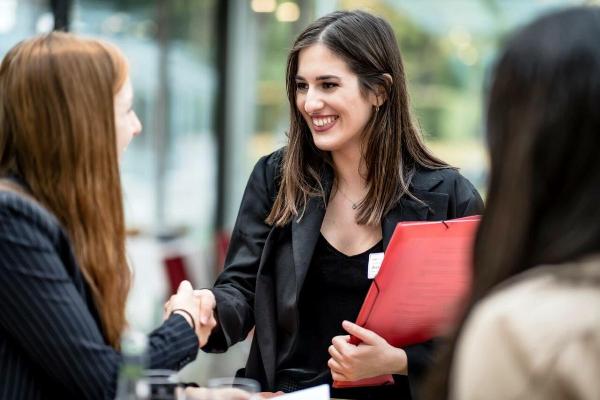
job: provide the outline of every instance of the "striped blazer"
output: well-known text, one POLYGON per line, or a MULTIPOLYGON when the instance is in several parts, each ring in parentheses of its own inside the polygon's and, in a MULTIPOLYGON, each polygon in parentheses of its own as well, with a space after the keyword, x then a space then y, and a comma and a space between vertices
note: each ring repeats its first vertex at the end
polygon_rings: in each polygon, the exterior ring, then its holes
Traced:
MULTIPOLYGON (((89 289, 75 260, 68 237, 55 216, 33 202, 11 191, 0 191, 0 399, 114 399, 121 355, 107 344, 102 331, 99 315, 94 305, 89 289)), ((149 368, 179 369, 196 357, 198 349, 197 335, 182 316, 173 315, 149 336, 149 368)))

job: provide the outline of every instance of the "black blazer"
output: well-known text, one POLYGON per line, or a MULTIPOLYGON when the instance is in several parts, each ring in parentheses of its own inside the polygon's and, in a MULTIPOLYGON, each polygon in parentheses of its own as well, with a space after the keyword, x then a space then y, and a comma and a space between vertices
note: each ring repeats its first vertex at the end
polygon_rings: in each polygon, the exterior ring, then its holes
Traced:
MULTIPOLYGON (((270 211, 278 189, 279 171, 283 150, 281 149, 258 161, 248 181, 233 232, 225 263, 225 270, 218 278, 213 289, 217 303, 218 325, 203 350, 215 352, 224 351, 233 344, 246 338, 252 327, 256 328, 244 376, 257 379, 265 390, 274 390, 277 366, 291 351, 298 328, 298 299, 313 253, 325 213, 324 201, 317 197, 311 198, 301 219, 280 228, 271 227, 264 222, 270 211)), ((397 223, 401 221, 443 220, 481 213, 483 206, 482 200, 470 182, 453 169, 419 170, 413 177, 411 188, 413 194, 427 204, 422 204, 405 196, 382 220, 383 245, 386 248, 397 223)), ((411 388, 415 386, 413 381, 421 376, 431 359, 431 342, 406 347, 411 388)), ((328 168, 322 177, 327 197, 332 187, 333 173, 328 168)))
MULTIPOLYGON (((90 295, 90 291, 74 258, 68 237, 54 216, 36 204, 12 192, 0 191, 0 399, 114 399, 121 355, 108 345, 103 335, 99 317, 90 295)), ((149 336, 149 368, 179 369, 196 357, 198 346, 197 336, 183 317, 174 314, 149 336)))

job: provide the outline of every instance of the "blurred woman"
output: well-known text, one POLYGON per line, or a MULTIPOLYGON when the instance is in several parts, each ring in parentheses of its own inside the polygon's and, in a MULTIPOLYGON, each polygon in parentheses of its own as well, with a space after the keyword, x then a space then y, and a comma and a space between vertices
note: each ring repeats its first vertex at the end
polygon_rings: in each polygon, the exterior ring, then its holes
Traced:
MULTIPOLYGON (((0 310, 0 399, 74 398, 81 399, 114 399, 121 356, 119 352, 121 334, 126 326, 125 307, 131 276, 125 257, 125 232, 118 158, 133 137, 141 132, 141 124, 132 108, 133 94, 125 58, 114 46, 96 40, 84 39, 66 33, 53 33, 20 42, 7 53, 0 66, 0 310)), ((193 326, 199 327, 199 305, 186 281, 168 303, 172 314, 149 337, 149 367, 179 369, 196 357, 199 341, 193 326)), ((200 336, 200 345, 207 339, 200 336)))
POLYGON ((212 290, 202 290, 203 318, 209 318, 215 306, 218 324, 205 349, 211 351, 222 351, 245 337, 255 324, 256 332, 246 367, 240 374, 260 381, 264 390, 291 391, 336 380, 347 381, 387 374, 395 374, 396 385, 377 388, 334 390, 332 396, 345 398, 410 399, 416 381, 429 364, 432 342, 426 342, 400 349, 392 347, 384 339, 349 322, 356 318, 371 282, 367 274, 368 255, 385 251, 397 222, 450 219, 480 213, 482 201, 472 185, 454 169, 428 152, 411 117, 402 61, 393 30, 383 19, 361 11, 341 11, 326 15, 308 26, 297 38, 288 58, 286 82, 291 115, 287 146, 259 160, 249 179, 232 236, 224 271, 212 290), (345 331, 361 338, 364 342, 357 346, 350 344, 345 331))
POLYGON ((487 208, 476 240, 475 257, 475 284, 472 302, 458 336, 428 387, 431 399, 600 399, 600 170, 598 154, 600 147, 600 45, 600 7, 583 7, 570 9, 542 17, 521 30, 509 41, 496 66, 491 88, 487 113, 487 130, 491 167, 487 208))

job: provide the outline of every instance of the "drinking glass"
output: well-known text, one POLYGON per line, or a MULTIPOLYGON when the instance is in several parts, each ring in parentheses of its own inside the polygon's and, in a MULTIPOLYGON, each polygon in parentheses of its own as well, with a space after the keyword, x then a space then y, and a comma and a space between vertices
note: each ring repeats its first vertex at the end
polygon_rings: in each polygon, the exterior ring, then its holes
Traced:
POLYGON ((258 382, 252 379, 247 378, 227 377, 221 378, 213 378, 208 380, 207 386, 213 393, 214 400, 232 400, 245 397, 246 396, 240 396, 240 392, 245 392, 251 395, 248 399, 255 399, 259 398, 257 394, 260 392, 260 386, 258 382))
POLYGON ((139 383, 138 390, 142 392, 142 397, 151 400, 177 400, 182 399, 182 390, 178 388, 180 386, 178 377, 176 371, 165 369, 158 369, 156 370, 148 370, 144 371, 144 376, 139 383))

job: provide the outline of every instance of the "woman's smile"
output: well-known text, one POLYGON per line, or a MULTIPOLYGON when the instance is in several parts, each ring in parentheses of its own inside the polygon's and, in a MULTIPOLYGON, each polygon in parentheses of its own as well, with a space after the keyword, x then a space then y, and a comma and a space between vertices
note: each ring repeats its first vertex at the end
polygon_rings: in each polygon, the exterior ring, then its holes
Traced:
POLYGON ((338 120, 339 116, 335 115, 330 115, 328 116, 311 116, 311 121, 312 129, 318 132, 324 132, 328 130, 334 126, 338 120))
POLYGON ((365 127, 373 115, 376 97, 371 90, 366 95, 361 89, 358 77, 349 67, 346 61, 320 42, 302 49, 299 53, 298 64, 298 70, 295 76, 296 86, 296 105, 311 131, 315 146, 323 151, 339 151, 344 150, 360 151, 360 145, 365 127))

